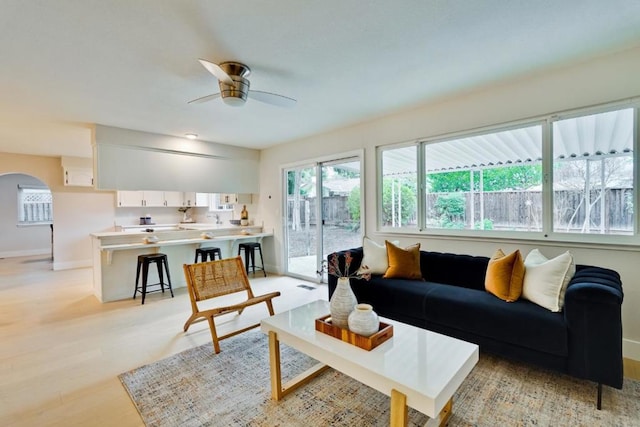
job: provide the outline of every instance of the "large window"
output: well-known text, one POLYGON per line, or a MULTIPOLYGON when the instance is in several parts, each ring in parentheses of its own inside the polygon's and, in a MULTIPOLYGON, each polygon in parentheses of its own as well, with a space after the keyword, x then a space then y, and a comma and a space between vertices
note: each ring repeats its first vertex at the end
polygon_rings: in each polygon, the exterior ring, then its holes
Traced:
POLYGON ((542 138, 541 125, 528 127, 461 138, 424 145, 425 183, 425 204, 426 228, 535 231, 542 231, 542 202, 541 193, 542 171, 541 167, 542 149, 542 138))
POLYGON ((417 227, 418 213, 417 208, 418 204, 417 189, 418 174, 417 169, 417 145, 412 145, 405 147, 383 150, 381 156, 382 184, 381 188, 382 196, 382 202, 380 211, 381 223, 382 227, 391 227, 395 228, 406 227, 417 227))
POLYGON ((45 188, 20 186, 18 189, 18 220, 19 224, 29 224, 52 223, 52 195, 49 189, 45 188))
POLYGON ((553 214, 554 231, 576 233, 621 234, 634 234, 633 222, 634 203, 633 186, 634 168, 633 157, 634 125, 634 109, 626 109, 556 121, 553 125, 553 214))
POLYGON ((382 229, 413 228, 437 234, 484 234, 496 236, 515 237, 520 233, 538 238, 585 240, 591 242, 638 242, 634 207, 639 199, 635 189, 635 164, 634 149, 638 131, 636 107, 614 108, 542 118, 538 121, 424 141, 412 145, 380 147, 379 223, 382 229), (568 237, 579 235, 586 236, 598 235, 598 239, 586 237, 568 237))

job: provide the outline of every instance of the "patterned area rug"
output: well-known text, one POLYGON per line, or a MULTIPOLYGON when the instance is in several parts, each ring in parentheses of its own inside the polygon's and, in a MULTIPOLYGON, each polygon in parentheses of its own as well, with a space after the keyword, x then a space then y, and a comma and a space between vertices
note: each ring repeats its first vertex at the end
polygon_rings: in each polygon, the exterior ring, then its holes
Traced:
MULTIPOLYGON (((222 353, 215 355, 210 344, 191 349, 155 363, 138 368, 119 376, 147 426, 250 426, 255 427, 314 426, 388 426, 390 398, 331 369, 276 404, 270 397, 268 342, 266 336, 257 330, 222 341, 222 353)), ((455 395, 453 413, 448 426, 640 426, 640 381, 626 379, 623 391, 604 386, 603 409, 599 411, 595 408, 596 388, 594 384, 488 355, 481 355, 480 361, 455 395)), ((314 360, 282 344, 281 356, 283 380, 289 379, 315 364, 314 360)), ((429 418, 413 410, 409 411, 410 426, 422 426, 429 418)))

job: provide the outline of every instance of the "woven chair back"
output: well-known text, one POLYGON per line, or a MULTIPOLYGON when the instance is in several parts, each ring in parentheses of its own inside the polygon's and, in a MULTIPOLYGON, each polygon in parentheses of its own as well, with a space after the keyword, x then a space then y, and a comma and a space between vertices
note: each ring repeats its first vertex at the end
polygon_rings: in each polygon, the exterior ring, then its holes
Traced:
POLYGON ((248 298, 253 298, 253 294, 241 258, 239 257, 185 265, 187 283, 191 296, 197 301, 201 301, 233 293, 244 291, 248 292, 248 298))

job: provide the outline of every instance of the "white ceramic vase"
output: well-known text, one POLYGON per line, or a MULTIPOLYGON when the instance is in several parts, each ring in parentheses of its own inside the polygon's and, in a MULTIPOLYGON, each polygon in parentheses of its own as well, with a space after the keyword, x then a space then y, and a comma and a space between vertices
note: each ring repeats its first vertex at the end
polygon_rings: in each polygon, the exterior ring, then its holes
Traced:
POLYGON ((348 317, 348 325, 350 330, 358 335, 367 336, 367 337, 379 331, 379 319, 377 315, 370 304, 357 304, 348 317))
POLYGON ((341 328, 348 328, 348 318, 357 303, 356 298, 351 288, 349 279, 344 277, 339 277, 337 281, 337 286, 330 300, 330 311, 332 322, 335 325, 341 328))

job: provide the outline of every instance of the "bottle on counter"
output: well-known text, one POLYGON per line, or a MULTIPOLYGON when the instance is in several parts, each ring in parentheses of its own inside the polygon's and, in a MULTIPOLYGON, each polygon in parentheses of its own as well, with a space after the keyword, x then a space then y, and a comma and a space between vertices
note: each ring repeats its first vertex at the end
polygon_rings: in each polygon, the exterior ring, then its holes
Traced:
POLYGON ((243 205, 243 208, 240 215, 241 221, 241 225, 248 225, 248 212, 246 208, 246 205, 243 205))

